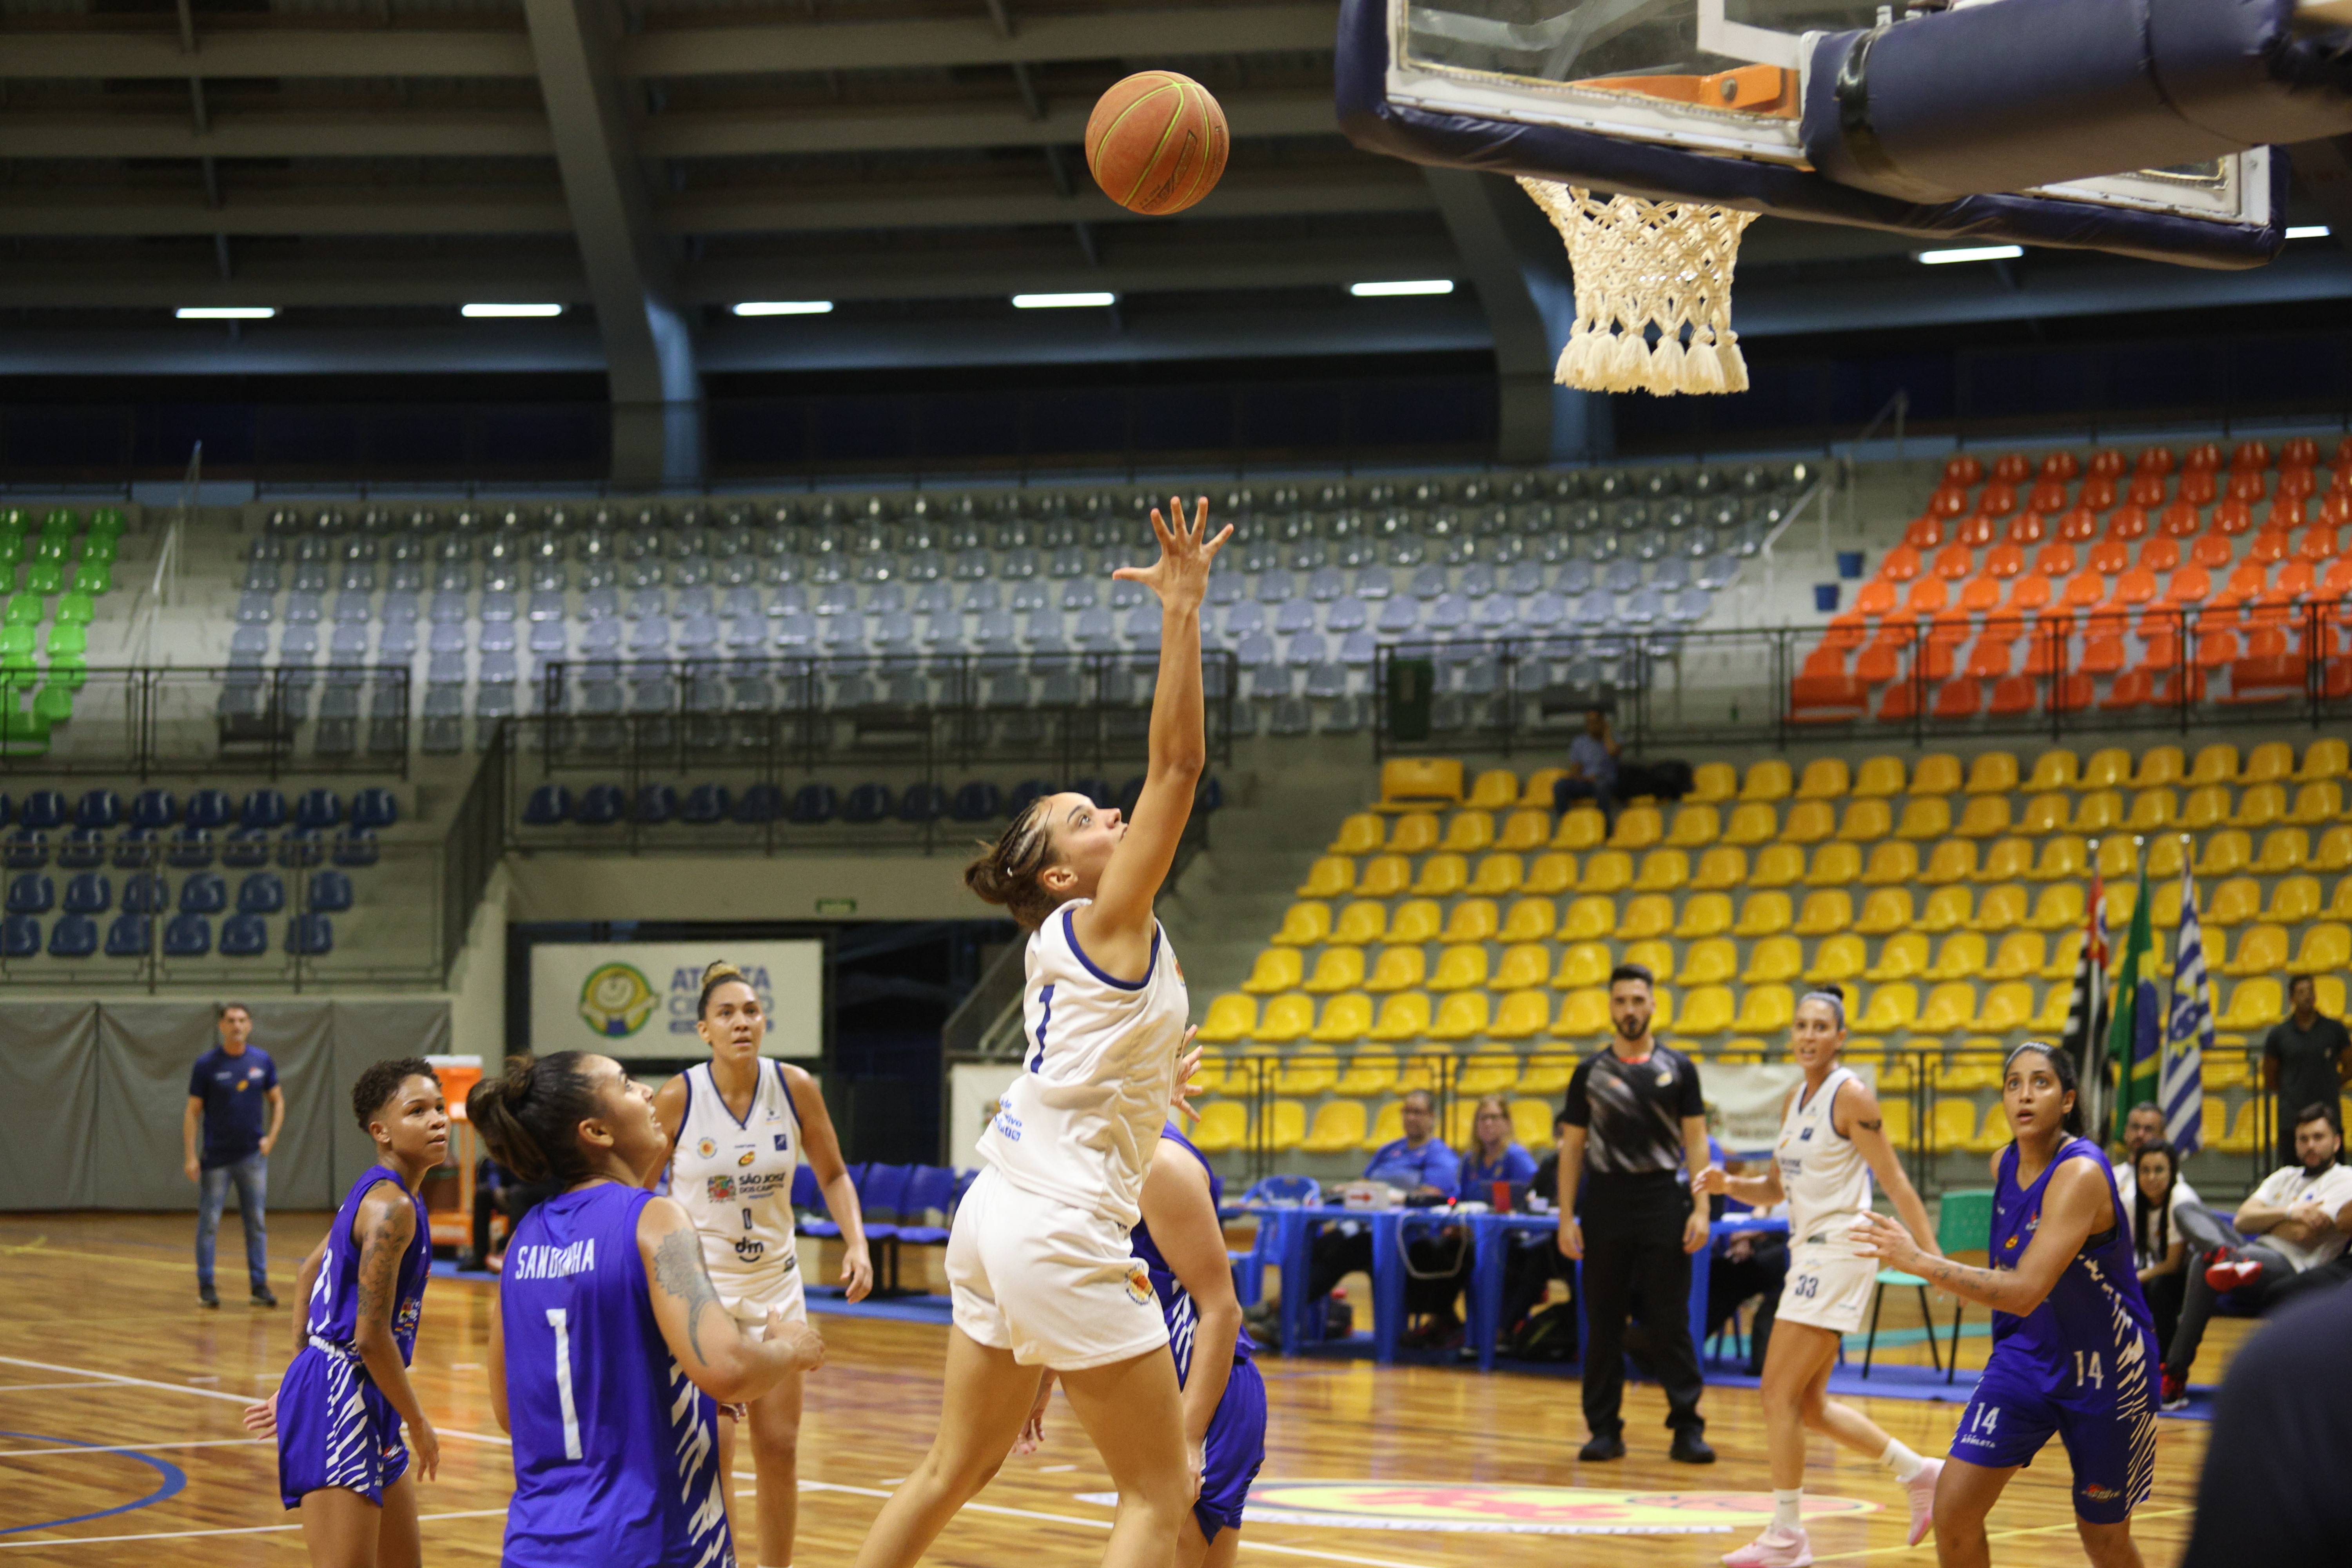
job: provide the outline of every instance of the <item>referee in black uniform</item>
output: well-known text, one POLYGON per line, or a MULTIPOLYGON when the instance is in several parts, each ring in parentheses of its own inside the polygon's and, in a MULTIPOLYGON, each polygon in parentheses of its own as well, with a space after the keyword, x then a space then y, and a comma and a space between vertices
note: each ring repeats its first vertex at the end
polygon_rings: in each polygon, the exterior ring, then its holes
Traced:
POLYGON ((1586 1462, 1622 1458, 1623 1342, 1631 1300, 1638 1290, 1653 1360, 1668 1399, 1672 1459, 1697 1465, 1714 1462, 1698 1407, 1704 1384, 1687 1321, 1692 1256, 1709 1243, 1708 1207, 1691 1194, 1710 1162, 1700 1081, 1696 1063, 1653 1040, 1654 982, 1648 968, 1627 963, 1611 973, 1610 1012, 1616 1037, 1608 1047, 1580 1063, 1569 1084, 1559 1141, 1559 1251, 1582 1262, 1581 1286, 1588 1335, 1583 1359, 1582 1404, 1591 1436, 1579 1456, 1586 1462))

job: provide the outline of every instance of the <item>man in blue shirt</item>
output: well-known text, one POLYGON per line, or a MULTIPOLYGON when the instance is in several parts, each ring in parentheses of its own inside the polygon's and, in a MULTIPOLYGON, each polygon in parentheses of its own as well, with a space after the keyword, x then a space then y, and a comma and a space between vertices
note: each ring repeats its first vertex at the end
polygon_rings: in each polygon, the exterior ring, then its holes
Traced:
POLYGON ((1612 733, 1608 714, 1599 707, 1588 710, 1584 733, 1572 740, 1568 750, 1566 775, 1554 784, 1554 810, 1564 814, 1575 800, 1591 798, 1613 826, 1621 746, 1612 733))
POLYGON ((200 1301, 208 1308, 220 1304, 214 1280, 216 1235, 229 1185, 236 1185, 242 1218, 252 1304, 268 1307, 278 1305, 268 1284, 265 1207, 268 1156, 282 1127, 286 1109, 273 1060, 250 1043, 252 1015, 242 1003, 227 1003, 216 1011, 220 1045, 199 1058, 192 1071, 184 1124, 184 1172, 201 1189, 196 1251, 200 1301))
MULTIPOLYGON (((1427 1090, 1416 1089, 1407 1092, 1401 1106, 1404 1136, 1382 1146, 1373 1155, 1363 1172, 1364 1180, 1384 1183, 1411 1195, 1449 1200, 1454 1197, 1460 1181, 1458 1155, 1436 1137, 1435 1100, 1427 1090)), ((1314 1240, 1308 1287, 1311 1300, 1324 1300, 1348 1273, 1370 1271, 1372 1246, 1368 1229, 1351 1221, 1324 1229, 1314 1240)))

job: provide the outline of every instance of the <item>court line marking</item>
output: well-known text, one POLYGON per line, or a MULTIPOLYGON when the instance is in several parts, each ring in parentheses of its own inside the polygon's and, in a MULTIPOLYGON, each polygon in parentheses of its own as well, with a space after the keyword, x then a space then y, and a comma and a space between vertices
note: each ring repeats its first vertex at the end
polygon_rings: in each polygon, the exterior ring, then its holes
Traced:
POLYGON ((33 1390, 47 1390, 103 1386, 89 1380, 9 1384, 0 1384, 0 1394, 33 1390))
MULTIPOLYGON (((1855 1560, 1880 1555, 1933 1550, 1932 1541, 1923 1541, 1918 1547, 1897 1545, 1814 1555, 1815 1563, 1855 1560)), ((2076 1521, 2037 1527, 2023 1527, 1987 1533, 1988 1542, 2009 1539, 2076 1530, 2076 1521)), ((2135 1510, 2130 1517, 2136 1521, 2184 1516, 2194 1512, 2193 1507, 2179 1507, 2168 1509, 2135 1510)))
MULTIPOLYGON (((264 1526, 218 1528, 173 1531, 89 1537, 65 1537, 19 1542, 0 1542, 0 1551, 35 1547, 59 1548, 100 1543, 295 1531, 301 1528, 298 1523, 264 1526)), ((505 1514, 509 1510, 500 1508, 419 1515, 419 1524, 445 1520, 476 1518, 505 1514)))
MULTIPOLYGON (((0 1364, 18 1365, 43 1371, 76 1373, 110 1384, 142 1387, 183 1394, 233 1402, 244 1406, 257 1402, 244 1394, 100 1371, 0 1354, 0 1364)), ((511 1447, 510 1438, 436 1426, 436 1435, 495 1446, 511 1447)))
POLYGON ((233 1446, 255 1446, 270 1442, 265 1438, 244 1438, 79 1446, 66 1447, 0 1450, 0 1461, 40 1455, 134 1453, 167 1449, 180 1449, 233 1446))
MULTIPOLYGON (((187 1474, 171 1462, 136 1450, 124 1456, 155 1471, 160 1481, 152 1491, 131 1501, 79 1514, 12 1526, 0 1526, 0 1535, 54 1531, 61 1527, 127 1513, 166 1501, 183 1492, 187 1486, 187 1474)), ((46 1434, 15 1431, 0 1431, 0 1437, 76 1447, 83 1446, 77 1440, 46 1434)))

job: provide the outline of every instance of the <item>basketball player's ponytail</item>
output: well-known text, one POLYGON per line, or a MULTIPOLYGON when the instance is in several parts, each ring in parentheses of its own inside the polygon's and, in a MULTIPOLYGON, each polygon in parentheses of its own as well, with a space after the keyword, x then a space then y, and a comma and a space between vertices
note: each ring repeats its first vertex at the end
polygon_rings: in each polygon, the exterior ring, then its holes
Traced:
POLYGON ((467 1095, 467 1114, 494 1159, 524 1181, 573 1183, 589 1174, 589 1164, 577 1139, 578 1123, 599 1114, 601 1108, 581 1064, 587 1053, 565 1050, 540 1059, 527 1055, 508 1058, 501 1077, 484 1077, 467 1095))
POLYGON ((722 959, 709 963, 702 973, 697 1016, 698 1019, 707 1014, 712 994, 719 986, 730 982, 749 983, 740 969, 722 959))
POLYGON ((998 841, 968 864, 963 877, 967 886, 985 902, 1004 907, 1024 929, 1036 930, 1064 900, 1044 886, 1041 874, 1052 864, 1052 849, 1044 800, 1040 800, 1011 823, 998 841))

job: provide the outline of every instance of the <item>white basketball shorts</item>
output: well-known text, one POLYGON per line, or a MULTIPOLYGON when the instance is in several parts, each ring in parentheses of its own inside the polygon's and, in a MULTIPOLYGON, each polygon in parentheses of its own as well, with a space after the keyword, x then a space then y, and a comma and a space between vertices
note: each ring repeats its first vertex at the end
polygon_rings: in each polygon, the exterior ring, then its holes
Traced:
POLYGON ((1805 1324, 1842 1334, 1859 1331, 1864 1321, 1877 1270, 1877 1261, 1833 1244, 1800 1241, 1791 1246, 1790 1271, 1780 1301, 1775 1321, 1805 1324))
POLYGON ((978 1344, 1012 1351, 1018 1363, 1069 1371, 1108 1364, 1168 1347, 1166 1325, 1143 1264, 1132 1256, 1125 1228, 1086 1211, 1024 1191, 992 1167, 982 1169, 956 1212, 945 1260, 955 1325, 978 1344))

